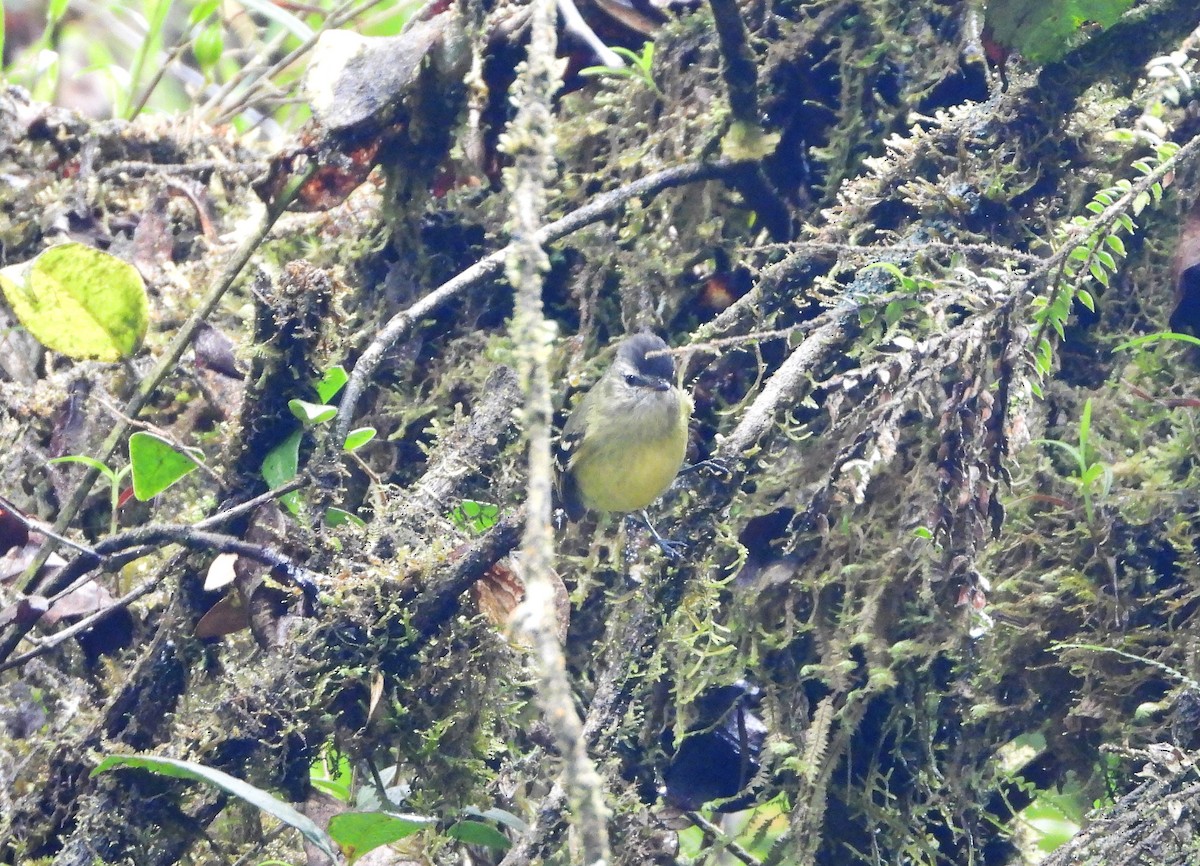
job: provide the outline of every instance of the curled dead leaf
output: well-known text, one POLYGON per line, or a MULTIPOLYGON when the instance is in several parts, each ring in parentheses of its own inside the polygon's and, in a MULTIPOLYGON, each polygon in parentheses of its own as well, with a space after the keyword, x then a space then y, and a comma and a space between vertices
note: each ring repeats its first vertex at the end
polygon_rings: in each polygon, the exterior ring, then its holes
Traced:
MULTIPOLYGON (((493 565, 472 587, 472 597, 481 612, 499 627, 508 628, 514 610, 525 598, 525 581, 520 569, 519 560, 510 556, 493 565)), ((558 574, 552 571, 551 578, 553 585, 557 632, 560 642, 565 641, 570 619, 570 602, 566 588, 558 574)))
POLYGON ((239 593, 233 591, 210 608, 198 621, 194 633, 195 637, 203 639, 221 637, 249 628, 250 624, 249 612, 239 593))

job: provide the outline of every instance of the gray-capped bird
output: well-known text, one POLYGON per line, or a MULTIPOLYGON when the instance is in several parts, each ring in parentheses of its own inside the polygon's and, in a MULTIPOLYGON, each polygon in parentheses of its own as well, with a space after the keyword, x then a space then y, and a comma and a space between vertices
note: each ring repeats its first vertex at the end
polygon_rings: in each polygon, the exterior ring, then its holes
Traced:
POLYGON ((668 555, 678 556, 677 544, 660 537, 643 512, 668 489, 681 468, 687 446, 692 400, 676 383, 674 359, 664 354, 649 355, 669 348, 661 338, 647 331, 626 338, 619 346, 614 362, 578 404, 564 427, 560 441, 561 458, 564 465, 559 478, 560 497, 569 519, 578 521, 587 510, 624 513, 641 511, 648 528, 668 555))

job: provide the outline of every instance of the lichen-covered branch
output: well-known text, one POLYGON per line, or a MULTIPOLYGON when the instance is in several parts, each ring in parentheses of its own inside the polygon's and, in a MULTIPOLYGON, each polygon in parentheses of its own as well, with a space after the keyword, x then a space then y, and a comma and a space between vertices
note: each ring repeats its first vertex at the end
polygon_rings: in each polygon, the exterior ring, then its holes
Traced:
POLYGON ((555 56, 555 0, 534 0, 528 56, 517 82, 517 114, 504 135, 503 146, 513 163, 507 174, 512 242, 505 273, 517 293, 512 328, 517 354, 519 378, 525 399, 523 415, 528 461, 525 529, 519 566, 525 582, 525 595, 514 624, 531 641, 538 678, 538 702, 563 759, 563 784, 568 794, 585 864, 603 866, 610 858, 603 784, 588 753, 582 722, 576 713, 564 655, 557 636, 554 596, 554 542, 551 524, 553 473, 551 446, 552 405, 549 369, 553 331, 542 310, 543 273, 548 269, 548 259, 538 238, 546 205, 546 189, 554 177, 555 128, 551 103, 561 83, 560 65, 555 56))

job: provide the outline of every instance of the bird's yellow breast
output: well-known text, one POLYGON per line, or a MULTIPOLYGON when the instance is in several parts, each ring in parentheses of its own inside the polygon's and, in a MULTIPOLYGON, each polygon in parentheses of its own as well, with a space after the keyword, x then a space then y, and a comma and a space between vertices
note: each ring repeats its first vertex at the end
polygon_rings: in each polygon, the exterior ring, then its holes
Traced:
POLYGON ((614 512, 631 512, 646 508, 665 492, 679 471, 686 451, 689 411, 682 411, 678 422, 666 436, 648 440, 637 435, 613 437, 601 446, 585 441, 571 466, 581 498, 589 509, 614 512))

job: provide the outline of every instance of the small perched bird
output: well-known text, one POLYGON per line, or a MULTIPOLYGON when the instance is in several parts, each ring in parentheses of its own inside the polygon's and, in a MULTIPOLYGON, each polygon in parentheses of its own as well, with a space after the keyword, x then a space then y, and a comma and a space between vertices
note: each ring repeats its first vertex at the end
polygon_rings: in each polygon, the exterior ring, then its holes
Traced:
POLYGON ((677 556, 676 545, 660 537, 642 511, 665 492, 681 469, 687 445, 692 400, 675 382, 675 365, 670 355, 654 353, 668 349, 663 339, 647 331, 626 338, 619 347, 614 362, 574 409, 563 430, 559 445, 563 466, 559 480, 560 497, 569 519, 578 521, 587 510, 624 513, 640 511, 648 528, 668 555, 677 556))

